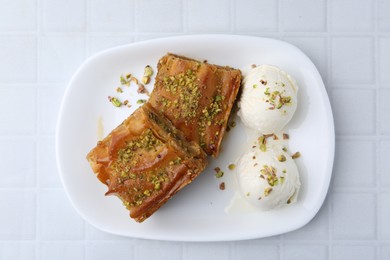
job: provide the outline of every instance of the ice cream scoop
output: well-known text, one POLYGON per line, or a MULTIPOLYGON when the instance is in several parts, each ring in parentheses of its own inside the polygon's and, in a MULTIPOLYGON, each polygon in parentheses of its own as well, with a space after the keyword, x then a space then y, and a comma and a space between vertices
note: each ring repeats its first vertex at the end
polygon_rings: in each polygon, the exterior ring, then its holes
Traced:
POLYGON ((240 158, 237 167, 237 180, 240 194, 245 199, 257 207, 262 210, 269 210, 277 207, 295 202, 300 188, 300 181, 297 167, 291 156, 286 152, 282 145, 268 145, 266 150, 260 148, 258 143, 240 158))
POLYGON ((262 65, 251 69, 245 75, 243 83, 243 90, 239 104, 240 110, 238 114, 243 122, 246 126, 257 131, 262 134, 269 134, 281 131, 292 118, 297 108, 297 97, 298 87, 295 80, 285 72, 275 66, 267 65, 262 65))

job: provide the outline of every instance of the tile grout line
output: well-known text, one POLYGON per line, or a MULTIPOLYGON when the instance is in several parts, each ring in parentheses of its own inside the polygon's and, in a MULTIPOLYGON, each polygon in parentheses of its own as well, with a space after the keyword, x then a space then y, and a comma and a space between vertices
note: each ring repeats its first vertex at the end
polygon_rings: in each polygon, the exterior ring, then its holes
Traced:
MULTIPOLYGON (((374 55, 373 59, 374 65, 374 79, 376 95, 375 117, 376 121, 375 128, 376 133, 375 152, 375 164, 374 173, 377 177, 379 174, 378 166, 380 162, 378 157, 379 153, 380 135, 380 118, 379 113, 380 109, 379 94, 379 69, 380 71, 379 64, 379 41, 377 36, 378 34, 378 22, 374 18, 378 12, 378 4, 377 0, 372 2, 373 8, 373 18, 374 34, 375 32, 374 38, 373 51, 374 55)), ((378 243, 380 242, 381 234, 380 235, 381 225, 380 209, 381 207, 381 194, 382 190, 379 188, 381 187, 380 182, 380 177, 376 179, 376 185, 377 189, 376 196, 376 229, 375 231, 376 235, 376 239, 378 243)), ((380 246, 376 246, 376 257, 378 257, 380 253, 380 246)))
POLYGON ((234 34, 236 30, 235 28, 236 22, 236 15, 234 5, 235 7, 235 0, 230 0, 229 5, 229 17, 230 15, 229 23, 230 33, 234 34))
MULTIPOLYGON (((39 104, 41 92, 38 86, 36 96, 36 124, 37 122, 36 131, 37 136, 36 157, 36 190, 35 188, 36 196, 35 229, 36 235, 35 233, 36 240, 35 255, 36 259, 41 259, 41 246, 40 248, 41 238, 40 216, 41 200, 40 202, 41 195, 40 188, 41 184, 40 175, 39 168, 40 170, 40 162, 39 158, 41 157, 40 150, 41 144, 40 140, 41 134, 40 128, 41 122, 41 115, 39 109, 39 104)), ((37 54, 36 70, 37 83, 39 84, 41 80, 41 70, 40 61, 42 45, 43 25, 43 14, 44 6, 43 0, 37 0, 36 5, 37 3, 37 54)))
MULTIPOLYGON (((327 0, 326 3, 325 13, 326 25, 327 40, 326 43, 327 47, 326 48, 327 52, 326 57, 326 79, 328 86, 331 85, 332 73, 331 69, 332 55, 331 57, 332 52, 331 27, 331 22, 330 18, 332 13, 331 10, 331 5, 330 1, 332 0, 327 0)), ((333 196, 329 198, 328 217, 328 241, 327 239, 328 245, 327 251, 328 255, 328 258, 331 259, 333 255, 333 249, 332 245, 333 239, 333 232, 334 228, 333 217, 333 196)), ((333 91, 333 88, 329 88, 328 95, 333 91)), ((336 139, 336 147, 337 145, 337 137, 336 139)))

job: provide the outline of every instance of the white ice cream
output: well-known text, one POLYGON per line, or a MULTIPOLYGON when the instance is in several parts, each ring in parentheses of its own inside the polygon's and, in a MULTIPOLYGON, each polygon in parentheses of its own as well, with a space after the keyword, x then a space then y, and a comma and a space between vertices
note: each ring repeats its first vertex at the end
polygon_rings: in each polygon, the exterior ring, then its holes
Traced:
POLYGON ((300 188, 300 182, 298 170, 294 161, 288 153, 284 151, 282 145, 267 145, 267 149, 265 152, 260 150, 258 143, 255 148, 254 145, 251 150, 243 155, 240 159, 237 166, 237 180, 240 192, 242 197, 257 207, 262 210, 269 210, 277 207, 295 202, 300 188))
POLYGON ((246 126, 263 134, 269 134, 281 131, 283 128, 291 119, 296 110, 297 104, 297 96, 298 86, 293 78, 283 71, 276 67, 268 65, 263 65, 250 69, 244 77, 243 86, 243 90, 239 104, 240 110, 238 114, 246 126))

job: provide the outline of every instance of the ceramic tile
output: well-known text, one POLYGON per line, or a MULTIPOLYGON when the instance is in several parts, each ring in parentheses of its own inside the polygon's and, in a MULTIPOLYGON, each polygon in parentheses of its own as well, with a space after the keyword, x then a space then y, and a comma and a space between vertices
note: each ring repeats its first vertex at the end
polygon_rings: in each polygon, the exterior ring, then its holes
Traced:
POLYGON ((179 244, 174 245, 174 243, 168 243, 165 245, 141 245, 136 247, 135 250, 135 259, 151 260, 156 259, 169 259, 171 258, 176 259, 180 259, 182 255, 182 249, 179 244))
POLYGON ((347 135, 369 135, 375 133, 376 126, 376 120, 375 116, 376 110, 376 98, 375 91, 366 89, 333 89, 330 93, 330 100, 335 123, 336 134, 347 135), (365 104, 364 106, 360 105, 362 100, 364 100, 365 104))
POLYGON ((280 18, 282 30, 292 32, 300 31, 313 32, 321 32, 326 30, 326 0, 316 0, 312 1, 302 0, 281 0, 281 14, 280 18), (302 6, 306 6, 303 9, 302 6))
POLYGON ((115 47, 123 45, 132 43, 133 41, 133 37, 128 35, 119 35, 121 36, 113 35, 95 35, 89 37, 88 54, 91 55, 104 50, 115 47))
POLYGON ((377 18, 379 30, 383 32, 390 32, 390 2, 387 0, 378 0, 378 20, 377 18))
POLYGON ((86 28, 86 23, 85 19, 86 7, 85 0, 58 0, 54 1, 48 0, 43 0, 43 27, 45 31, 50 32, 85 32, 86 28))
POLYGON ((0 135, 32 135, 36 133, 36 101, 36 90, 28 86, 7 86, 0 89, 0 111, 2 111, 0 114, 0 135))
POLYGON ((223 259, 227 259, 229 256, 229 245, 222 245, 224 244, 215 245, 211 247, 207 244, 202 243, 202 244, 195 243, 191 243, 186 246, 186 249, 184 253, 184 256, 186 260, 192 260, 199 259, 206 260, 223 259))
POLYGON ((379 115, 379 128, 380 134, 384 134, 389 135, 390 133, 390 118, 389 114, 390 108, 390 104, 389 100, 390 96, 390 89, 386 89, 385 91, 384 89, 379 92, 379 105, 381 109, 378 111, 379 115))
POLYGON ((367 188, 375 186, 376 182, 375 169, 375 160, 376 156, 375 149, 375 143, 371 141, 353 141, 339 140, 337 143, 333 174, 335 187, 346 187, 367 188), (359 164, 355 163, 359 161, 359 164))
POLYGON ((379 48, 378 53, 379 51, 379 77, 380 83, 382 83, 385 87, 389 87, 390 89, 390 38, 380 38, 378 41, 379 48))
POLYGON ((318 245, 286 245, 284 248, 284 259, 287 260, 312 260, 310 259, 323 260, 328 259, 328 250, 326 246, 318 245))
POLYGON ((0 172, 0 187, 15 188, 22 188, 33 187, 35 186, 36 172, 36 164, 35 160, 36 156, 36 145, 34 140, 23 138, 13 138, 15 139, 4 140, 0 140, 0 157, 2 160, 2 169, 0 172), (20 163, 22 158, 23 163, 20 163))
POLYGON ((38 158, 39 186, 45 188, 58 188, 62 186, 57 168, 55 152, 55 140, 54 136, 52 137, 41 137, 39 141, 38 158))
POLYGON ((374 82, 374 49, 373 40, 368 37, 333 37, 331 45, 332 50, 331 55, 331 75, 332 83, 339 84, 369 84, 374 82))
POLYGON ((64 242, 58 243, 60 242, 43 242, 40 249, 41 260, 70 260, 68 259, 80 260, 84 259, 84 248, 83 244, 79 243, 71 243, 67 242, 63 243, 64 242))
POLYGON ((360 239, 368 240, 376 238, 376 197, 374 194, 359 192, 361 193, 339 193, 333 194, 333 213, 332 217, 333 225, 333 236, 335 239, 354 240, 362 240, 360 239))
POLYGON ((266 259, 273 260, 279 259, 279 252, 280 248, 278 246, 274 245, 263 245, 259 244, 255 245, 241 244, 242 245, 235 246, 233 251, 232 258, 232 259, 236 260, 247 259, 258 259, 260 255, 262 259, 266 259))
POLYGON ((26 243, 14 242, 1 242, 0 245, 0 259, 4 259, 5 260, 9 259, 16 260, 34 260, 35 258, 35 251, 36 253, 35 247, 33 242, 26 243))
POLYGON ((26 32, 35 31, 37 26, 37 0, 12 0, 14 1, 1 1, 0 4, 6 2, 6 7, 0 8, 0 32, 4 32, 21 31, 26 32))
POLYGON ((134 259, 134 248, 127 243, 123 242, 115 242, 107 241, 105 242, 97 242, 91 243, 89 247, 87 247, 86 258, 88 260, 104 260, 109 259, 113 257, 113 252, 115 252, 115 259, 118 260, 123 260, 134 259))
POLYGON ((53 87, 54 86, 40 87, 38 91, 38 108, 40 119, 40 133, 47 134, 55 134, 58 117, 59 109, 64 95, 65 89, 64 85, 53 87))
POLYGON ((390 161, 388 158, 388 154, 390 154, 390 140, 388 141, 383 141, 379 142, 378 155, 378 169, 380 181, 380 186, 388 188, 390 187, 390 161))
POLYGON ((134 27, 134 1, 130 0, 118 0, 114 1, 100 0, 86 0, 90 2, 90 17, 89 25, 90 31, 95 32, 131 32, 134 27))
MULTIPOLYGON (((36 196, 34 192, 28 191, 16 191, 0 190, 0 207, 2 212, 0 215, 0 240, 28 240, 35 239, 36 233, 35 220, 36 212, 36 196)), ((6 256, 9 252, 5 251, 6 256)))
POLYGON ((244 0, 242 1, 236 0, 234 10, 236 18, 236 22, 235 27, 236 31, 243 32, 273 31, 277 30, 278 24, 278 11, 277 7, 279 2, 272 0, 266 0, 262 1, 252 0, 244 0))
POLYGON ((374 7, 374 1, 368 0, 360 0, 358 5, 354 5, 355 1, 353 0, 332 0, 330 5, 331 7, 330 14, 331 30, 337 32, 351 32, 372 31, 374 27, 373 11, 374 7))
POLYGON ((139 1, 138 18, 138 30, 145 32, 159 32, 163 31, 168 32, 178 32, 182 31, 182 0, 168 0, 164 1, 154 0, 147 1, 139 1), (168 13, 160 11, 164 9, 169 11, 168 13))
POLYGON ((4 35, 0 35, 0 83, 13 83, 36 82, 37 42, 36 37, 32 36, 24 36, 4 35))
POLYGON ((66 82, 70 79, 72 75, 85 59, 85 41, 83 36, 72 36, 62 35, 60 36, 46 36, 41 38, 40 57, 40 80, 46 82, 66 82))
POLYGON ((224 32, 228 32, 230 28, 230 12, 229 8, 230 2, 229 0, 217 0, 213 1, 201 0, 196 1, 188 1, 188 28, 190 32, 213 32, 217 33, 224 32), (204 7, 207 6, 207 8, 204 7))
POLYGON ((333 249, 333 255, 332 259, 337 260, 351 259, 358 260, 375 260, 376 258, 376 251, 375 247, 371 246, 364 246, 358 245, 360 246, 334 246, 333 249))
POLYGON ((84 222, 72 207, 63 190, 45 190, 40 193, 40 210, 39 214, 40 230, 40 237, 44 240, 71 240, 84 239, 84 222))
POLYGON ((385 193, 381 194, 381 207, 379 211, 380 218, 381 224, 380 234, 382 239, 389 240, 390 240, 390 207, 387 205, 390 205, 390 193, 385 193))

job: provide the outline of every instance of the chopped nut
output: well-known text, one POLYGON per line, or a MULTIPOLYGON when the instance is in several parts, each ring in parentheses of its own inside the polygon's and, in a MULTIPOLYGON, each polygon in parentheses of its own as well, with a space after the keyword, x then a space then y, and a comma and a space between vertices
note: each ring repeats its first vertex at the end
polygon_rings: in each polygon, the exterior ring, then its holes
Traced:
POLYGON ((128 100, 124 100, 123 105, 127 106, 125 105, 127 105, 129 101, 128 100))
POLYGON ((283 133, 283 138, 284 140, 288 140, 289 139, 289 135, 285 133, 283 133))
POLYGON ((292 159, 296 159, 300 157, 301 156, 300 152, 297 152, 292 155, 292 159))
POLYGON ((112 104, 116 107, 120 107, 122 104, 122 102, 116 98, 115 97, 111 97, 111 99, 110 100, 112 104))
POLYGON ((137 99, 137 104, 142 104, 146 103, 146 100, 144 99, 139 99, 138 101, 137 99))
POLYGON ((125 78, 122 74, 120 77, 120 83, 121 85, 125 85, 129 86, 129 81, 125 79, 125 78))
POLYGON ((246 195, 248 198, 250 196, 250 192, 247 192, 246 195))
POLYGON ((153 70, 151 66, 147 65, 144 70, 144 76, 149 77, 153 75, 153 70))
POLYGON ((262 78, 260 81, 261 84, 266 85, 267 85, 267 81, 264 81, 262 78))
POLYGON ((281 149, 285 152, 287 152, 287 149, 288 148, 284 147, 281 149))
POLYGON ((264 196, 268 196, 272 191, 272 188, 268 187, 264 190, 264 196))
POLYGON ((278 160, 281 162, 285 162, 286 161, 286 157, 285 156, 281 154, 281 155, 278 156, 278 160))
POLYGON ((141 94, 145 94, 149 95, 149 92, 148 91, 143 84, 138 84, 138 88, 137 92, 141 94))
POLYGON ((116 92, 120 93, 124 93, 123 92, 122 88, 118 87, 117 86, 116 92))
POLYGON ((143 76, 142 79, 143 84, 148 84, 150 81, 150 77, 148 76, 143 76))
POLYGON ((217 167, 214 169, 216 173, 215 172, 215 177, 218 178, 219 178, 223 177, 224 173, 219 167, 217 167))
POLYGON ((256 64, 252 64, 251 67, 252 68, 256 68, 258 66, 256 64))
POLYGON ((262 152, 266 152, 266 139, 264 135, 262 137, 261 135, 258 139, 259 145, 260 145, 260 149, 262 152))
POLYGON ((253 87, 255 89, 259 86, 256 84, 254 84, 253 87))
POLYGON ((229 164, 228 168, 230 169, 228 170, 234 170, 236 166, 235 164, 229 164))
POLYGON ((225 183, 223 182, 221 182, 219 186, 220 191, 221 190, 225 190, 225 183))

